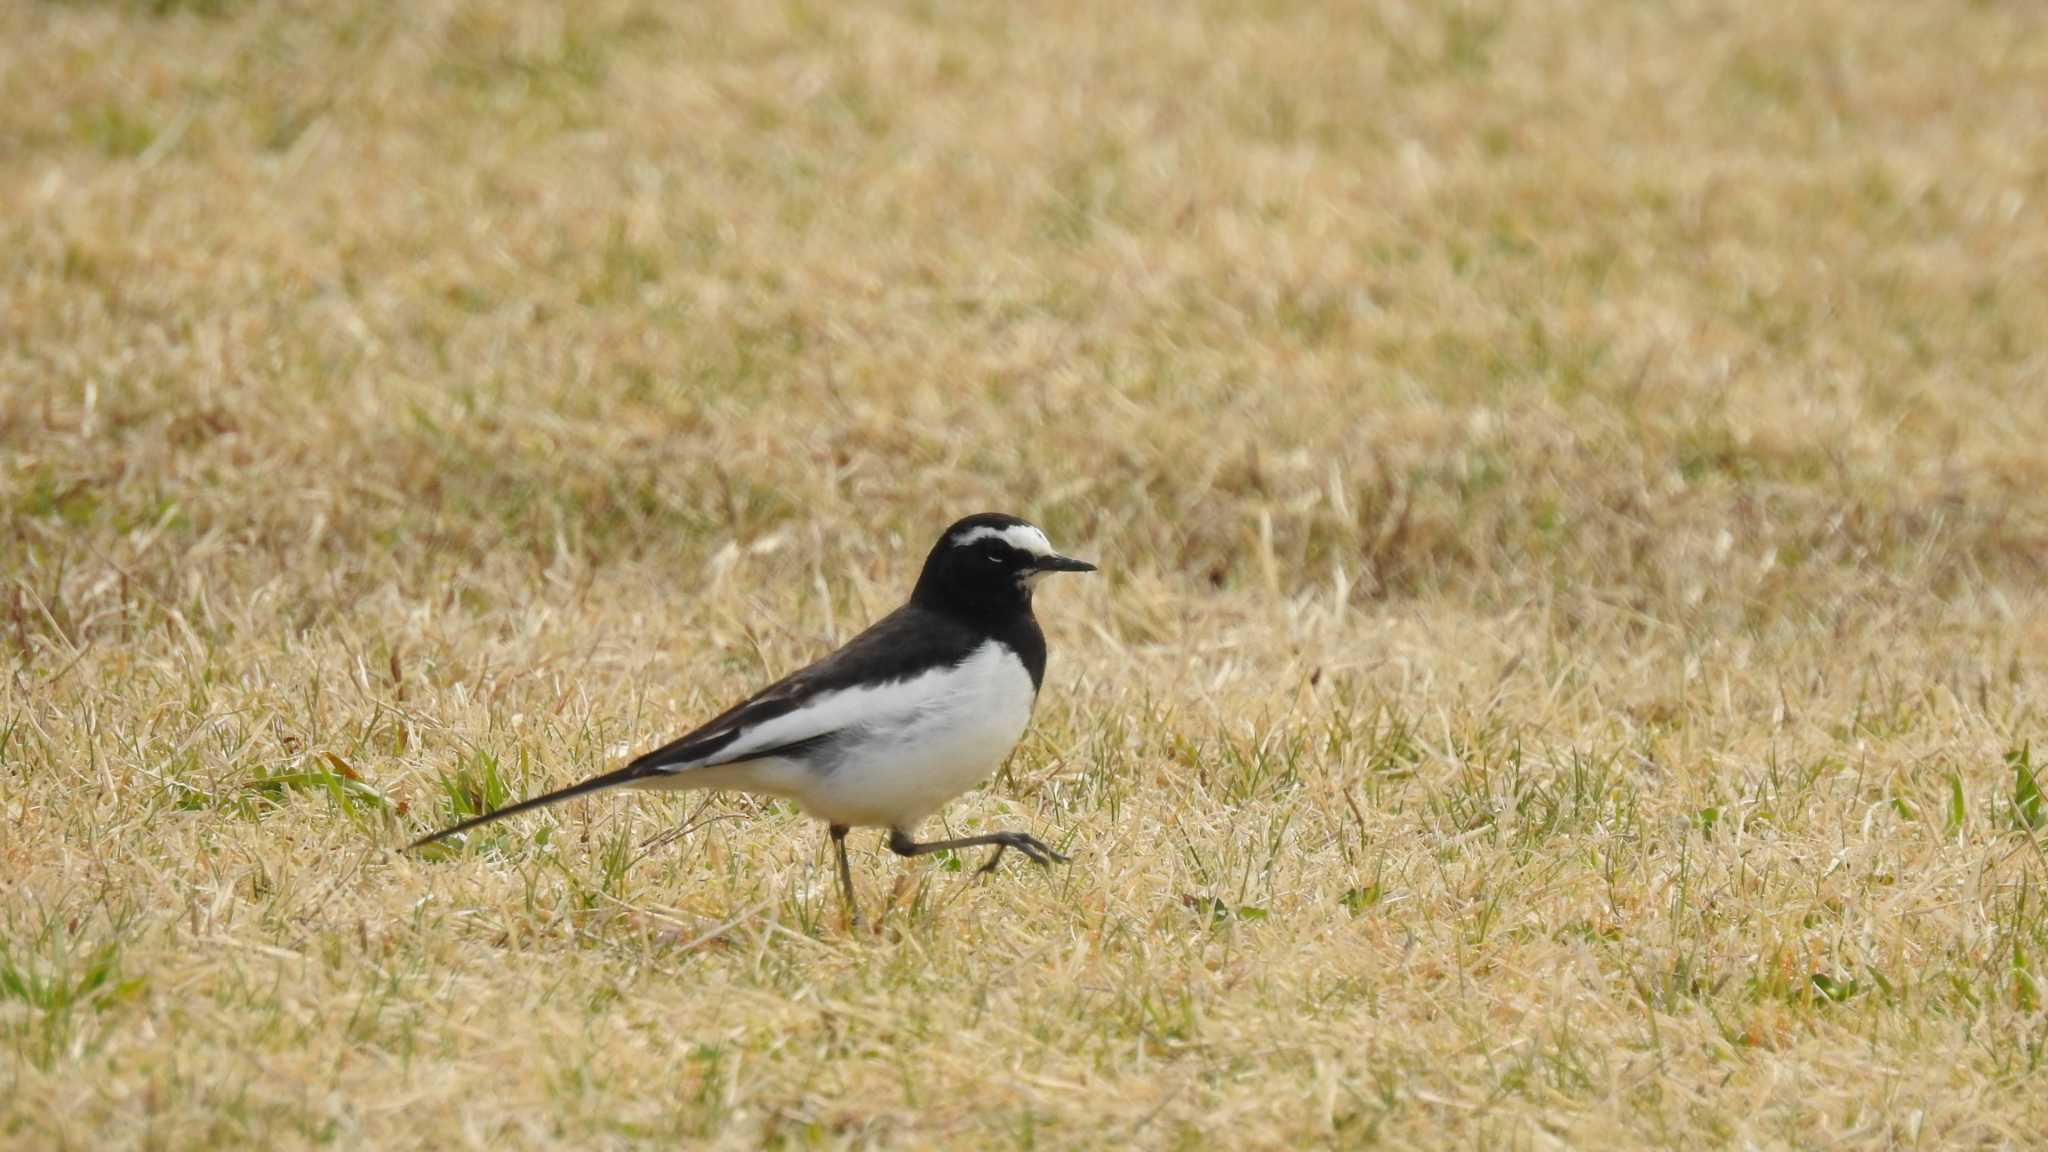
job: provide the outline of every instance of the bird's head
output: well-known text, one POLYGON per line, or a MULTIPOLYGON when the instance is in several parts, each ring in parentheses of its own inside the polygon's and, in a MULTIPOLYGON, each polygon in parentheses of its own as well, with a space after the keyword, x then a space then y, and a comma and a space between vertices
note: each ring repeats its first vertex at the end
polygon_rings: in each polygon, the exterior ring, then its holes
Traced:
POLYGON ((1096 565, 1058 554, 1040 529, 1017 517, 998 513, 982 513, 958 520, 942 533, 927 558, 912 598, 918 602, 985 612, 1028 607, 1035 584, 1043 577, 1054 572, 1093 572, 1096 565))

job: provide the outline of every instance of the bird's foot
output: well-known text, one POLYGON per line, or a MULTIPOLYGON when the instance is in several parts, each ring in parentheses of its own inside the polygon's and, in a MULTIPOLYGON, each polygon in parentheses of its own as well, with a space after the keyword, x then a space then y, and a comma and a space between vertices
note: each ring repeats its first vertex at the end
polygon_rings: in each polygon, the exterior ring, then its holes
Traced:
POLYGON ((990 857, 976 872, 976 876, 986 875, 995 868, 1007 850, 1015 848, 1033 862, 1044 866, 1067 862, 1068 857, 1054 850, 1031 834, 1022 832, 997 833, 996 848, 990 857))

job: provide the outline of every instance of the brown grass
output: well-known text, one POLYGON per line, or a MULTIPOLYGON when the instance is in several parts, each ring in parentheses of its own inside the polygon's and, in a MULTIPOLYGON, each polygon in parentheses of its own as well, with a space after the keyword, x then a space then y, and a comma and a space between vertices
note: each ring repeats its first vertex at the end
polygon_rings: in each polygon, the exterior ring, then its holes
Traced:
POLYGON ((2048 14, 2036 3, 1711 2, 987 5, 17 3, 0 15, 0 1141, 23 1148, 826 1146, 2025 1146, 2048 1130, 2048 871, 2037 792, 2048 643, 2048 14), (934 529, 984 506, 1022 512, 1107 571, 1042 597, 1054 660, 1035 729, 1000 778, 947 812, 950 827, 1029 826, 1076 858, 975 886, 942 864, 904 868, 860 837, 865 896, 896 901, 874 937, 841 928, 820 830, 793 811, 744 799, 606 798, 508 825, 465 856, 412 860, 390 847, 469 803, 570 781, 677 730, 846 635, 900 598, 934 529))

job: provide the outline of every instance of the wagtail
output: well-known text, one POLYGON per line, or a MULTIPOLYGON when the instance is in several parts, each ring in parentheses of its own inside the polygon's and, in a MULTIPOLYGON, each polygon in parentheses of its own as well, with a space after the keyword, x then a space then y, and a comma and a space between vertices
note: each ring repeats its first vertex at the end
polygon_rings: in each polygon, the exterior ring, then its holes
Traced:
POLYGON ((1013 830, 920 843, 913 836, 919 822, 996 770, 1020 740, 1034 708, 1047 658, 1046 642, 1033 612, 1033 588, 1047 573, 1095 571, 1094 565, 1056 553, 1042 530, 1014 516, 984 512, 948 526, 930 551, 908 602, 820 660, 778 681, 684 735, 615 770, 479 816, 413 842, 413 849, 510 816, 587 794, 618 787, 676 790, 726 789, 788 798, 829 827, 843 895, 854 923, 860 920, 844 841, 851 827, 886 828, 888 848, 904 858, 983 845, 996 849, 976 873, 988 873, 1011 847, 1041 865, 1067 859, 1027 832, 1013 830))

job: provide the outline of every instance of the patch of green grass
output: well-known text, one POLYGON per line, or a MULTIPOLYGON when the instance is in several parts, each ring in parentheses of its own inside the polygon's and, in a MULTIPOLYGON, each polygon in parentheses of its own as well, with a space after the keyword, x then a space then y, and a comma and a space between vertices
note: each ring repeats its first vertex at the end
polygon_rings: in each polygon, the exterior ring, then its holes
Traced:
POLYGON ((498 755, 488 750, 478 749, 466 756, 451 774, 442 779, 439 785, 442 804, 435 828, 451 825, 498 810, 519 798, 512 783, 501 770, 498 755))
POLYGON ((2038 831, 2048 824, 2048 809, 2044 809, 2043 794, 2031 758, 2031 743, 2006 752, 2005 764, 2011 771, 2014 779, 2011 802, 2011 816, 2015 826, 2023 832, 2038 831))
POLYGON ((146 987, 145 977, 125 971, 121 943, 110 938, 91 943, 79 931, 75 919, 45 915, 34 925, 15 918, 26 911, 17 907, 0 930, 0 1010, 11 1002, 25 1010, 25 1014, 0 1011, 0 1043, 37 1069, 49 1070, 66 1058, 93 1016, 140 998, 146 987))
POLYGON ((108 101, 80 111, 73 115, 73 130, 79 140, 96 148, 109 158, 128 159, 140 155, 155 141, 158 129, 152 118, 143 111, 130 105, 108 101))
POLYGON ((302 759, 294 766, 258 774, 236 785, 235 802, 251 812, 281 805, 293 793, 305 793, 324 797, 334 809, 357 821, 376 824, 392 812, 393 804, 378 789, 363 780, 352 766, 332 752, 302 759))
POLYGON ((1744 48, 1731 55, 1723 64, 1716 78, 1717 93, 1734 115, 1751 114, 1760 108, 1772 110, 1797 107, 1807 87, 1807 79, 1799 61, 1784 53, 1744 48))
POLYGON ((1389 73, 1396 85, 1407 86, 1448 80, 1482 78, 1492 70, 1494 49, 1505 28, 1508 16, 1502 11, 1483 5, 1447 5, 1434 13, 1436 24, 1420 37, 1392 37, 1389 73))

